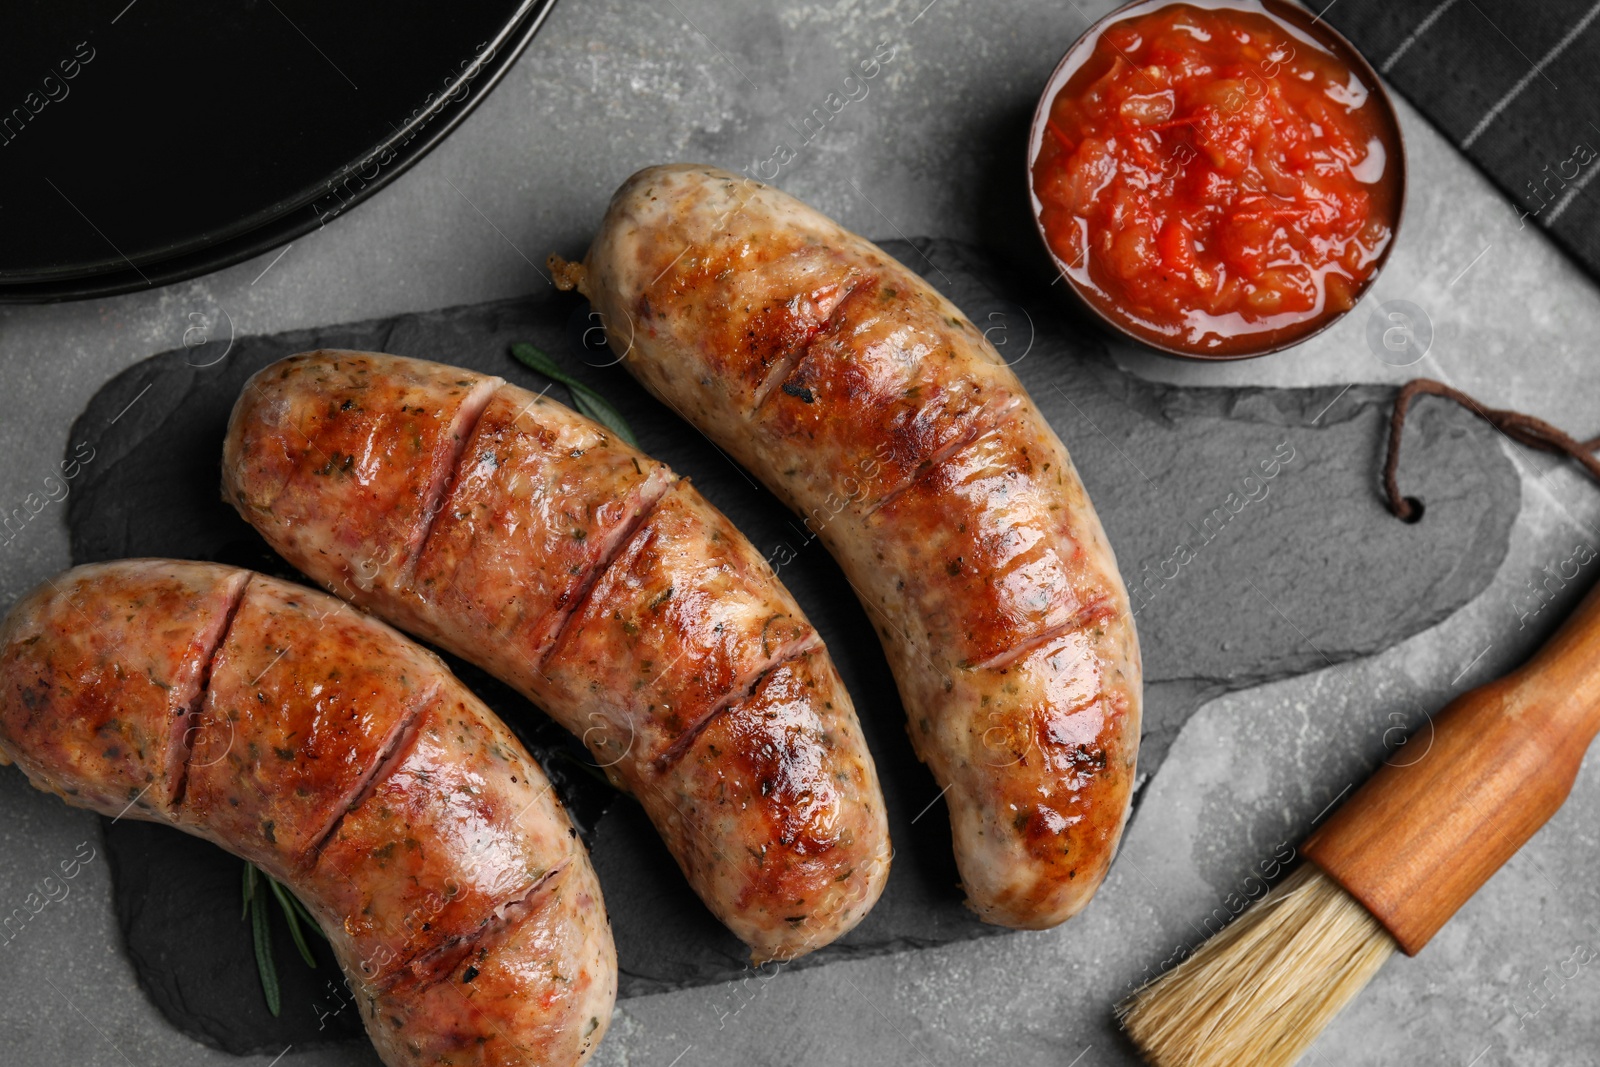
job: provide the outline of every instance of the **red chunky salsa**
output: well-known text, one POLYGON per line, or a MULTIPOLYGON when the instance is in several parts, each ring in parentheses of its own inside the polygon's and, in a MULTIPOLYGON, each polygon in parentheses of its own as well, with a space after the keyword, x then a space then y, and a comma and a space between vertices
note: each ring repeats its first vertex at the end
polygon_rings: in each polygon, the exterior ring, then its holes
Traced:
POLYGON ((1033 186, 1045 238, 1079 290, 1113 320, 1160 346, 1213 356, 1250 354, 1303 336, 1354 304, 1390 243, 1402 192, 1397 129, 1383 94, 1331 51, 1329 45, 1252 0, 1237 0, 1226 7, 1203 3, 1155 6, 1106 25, 1070 55, 1035 150, 1033 186))

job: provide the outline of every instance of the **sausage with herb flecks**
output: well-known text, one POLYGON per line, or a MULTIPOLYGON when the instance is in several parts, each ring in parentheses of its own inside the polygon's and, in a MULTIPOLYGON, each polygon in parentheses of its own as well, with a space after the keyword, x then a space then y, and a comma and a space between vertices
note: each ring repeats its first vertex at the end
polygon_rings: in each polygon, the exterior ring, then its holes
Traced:
POLYGON ((641 170, 619 188, 582 266, 551 261, 559 282, 582 289, 600 314, 613 348, 637 379, 749 469, 802 516, 838 559, 878 630, 905 703, 913 745, 947 792, 956 856, 970 905, 987 921, 1028 929, 1055 925, 1083 908, 1105 875, 1129 808, 1139 734, 1141 675, 1136 635, 1111 549, 1060 440, 991 345, 947 298, 878 248, 789 196, 745 177, 701 165, 669 165, 641 170))
POLYGON ((616 960, 610 930, 589 858, 541 769, 504 725, 430 654, 385 625, 325 594, 227 566, 167 560, 129 560, 68 570, 21 601, 0 625, 0 762, 17 762, 34 785, 103 815, 165 822, 219 844, 292 888, 322 927, 357 997, 370 1036, 388 1067, 497 1067, 526 1061, 568 1067, 586 1061, 604 1034, 616 993, 616 960))
POLYGON ((260 371, 246 385, 232 415, 223 462, 225 495, 288 561, 339 594, 511 683, 584 741, 615 783, 637 796, 703 901, 762 960, 791 958, 826 944, 854 926, 880 895, 890 859, 883 800, 852 704, 814 629, 754 547, 687 482, 601 426, 549 399, 482 374, 425 361, 366 353, 323 351, 292 356, 260 371))

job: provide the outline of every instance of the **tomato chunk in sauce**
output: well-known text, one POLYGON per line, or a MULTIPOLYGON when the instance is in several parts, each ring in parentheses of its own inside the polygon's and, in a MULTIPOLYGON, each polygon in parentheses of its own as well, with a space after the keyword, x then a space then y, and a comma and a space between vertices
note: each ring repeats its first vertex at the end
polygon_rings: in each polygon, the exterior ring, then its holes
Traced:
POLYGON ((1262 350, 1303 336, 1354 304, 1391 242, 1404 182, 1393 115, 1378 87, 1367 83, 1323 43, 1257 4, 1243 0, 1231 7, 1171 4, 1109 24, 1077 50, 1078 63, 1052 101, 1034 165, 1033 185, 1045 238, 1078 287, 1105 314, 1158 345, 1216 357, 1262 350))

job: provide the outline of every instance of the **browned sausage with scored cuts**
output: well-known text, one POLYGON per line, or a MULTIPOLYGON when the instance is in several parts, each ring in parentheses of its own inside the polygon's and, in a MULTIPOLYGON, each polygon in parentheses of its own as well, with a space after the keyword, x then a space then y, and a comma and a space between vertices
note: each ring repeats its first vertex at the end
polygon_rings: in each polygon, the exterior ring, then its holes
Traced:
POLYGON ((888 871, 889 849, 883 800, 851 701, 813 627, 754 547, 689 484, 597 424, 544 397, 484 375, 431 362, 367 353, 320 351, 289 357, 258 372, 245 387, 232 415, 223 462, 225 495, 288 561, 335 592, 510 682, 583 740, 614 782, 638 797, 700 897, 762 960, 791 958, 827 944, 854 926, 878 898, 888 871))
POLYGON ((907 709, 911 739, 948 797, 957 862, 971 906, 988 921, 1019 927, 1050 927, 1084 907, 1107 871, 1129 808, 1139 734, 1141 675, 1136 635, 1112 552, 1063 445, 997 352, 949 300, 875 246, 778 190, 710 166, 670 165, 640 171, 619 188, 582 266, 551 261, 559 279, 590 297, 624 366, 806 518, 848 574, 880 634, 907 709))
POLYGON ((170 560, 132 560, 78 567, 21 600, 0 626, 0 761, 18 763, 34 785, 104 815, 164 822, 213 841, 291 887, 317 918, 355 991, 370 1037, 389 1067, 507 1067, 520 1062, 576 1066, 596 1048, 610 1019, 618 979, 611 933, 590 859, 541 769, 504 725, 432 655, 388 627, 327 595, 236 568, 170 560))

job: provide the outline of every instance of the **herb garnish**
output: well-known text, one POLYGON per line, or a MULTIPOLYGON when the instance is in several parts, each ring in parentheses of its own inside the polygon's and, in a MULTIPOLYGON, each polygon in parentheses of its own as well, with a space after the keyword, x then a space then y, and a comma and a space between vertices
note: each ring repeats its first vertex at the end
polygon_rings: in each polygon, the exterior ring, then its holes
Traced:
POLYGON ((571 395, 574 407, 583 414, 610 429, 631 446, 637 447, 638 442, 627 422, 613 406, 591 387, 565 373, 546 353, 529 343, 516 343, 509 348, 512 356, 531 369, 567 387, 571 395))
POLYGON ((302 902, 292 893, 253 864, 246 861, 243 873, 243 912, 241 918, 251 921, 254 950, 265 1001, 272 1015, 277 1018, 281 1009, 280 989, 271 944, 270 910, 267 902, 269 895, 275 898, 285 918, 291 938, 306 966, 317 968, 317 962, 305 938, 302 923, 319 936, 324 936, 319 925, 302 902))

